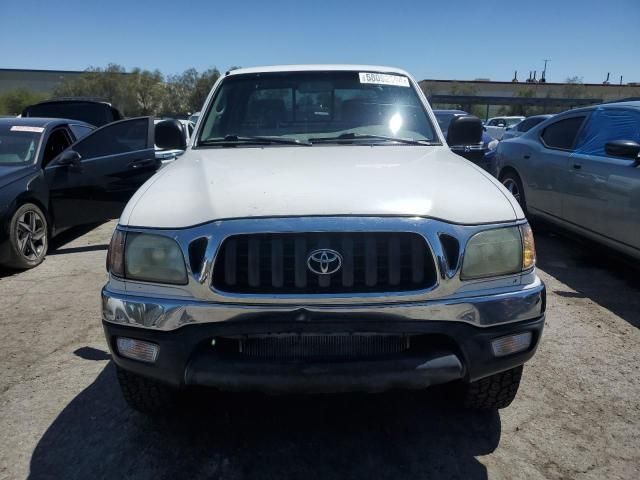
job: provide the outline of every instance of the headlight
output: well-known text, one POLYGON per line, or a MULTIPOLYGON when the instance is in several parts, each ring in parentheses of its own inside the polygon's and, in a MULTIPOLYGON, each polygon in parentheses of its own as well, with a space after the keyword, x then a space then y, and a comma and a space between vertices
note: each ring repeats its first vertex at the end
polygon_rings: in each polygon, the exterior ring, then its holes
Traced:
POLYGON ((487 148, 490 150, 496 150, 499 144, 499 140, 495 139, 494 139, 489 142, 488 141, 487 148))
POLYGON ((463 280, 513 274, 532 268, 535 263, 535 250, 532 231, 528 224, 523 225, 483 231, 476 234, 468 241, 465 250, 461 276, 463 280))
POLYGON ((114 275, 133 280, 175 284, 187 284, 187 275, 183 254, 176 241, 168 237, 154 234, 127 232, 116 230, 111 242, 107 259, 107 268, 114 275))

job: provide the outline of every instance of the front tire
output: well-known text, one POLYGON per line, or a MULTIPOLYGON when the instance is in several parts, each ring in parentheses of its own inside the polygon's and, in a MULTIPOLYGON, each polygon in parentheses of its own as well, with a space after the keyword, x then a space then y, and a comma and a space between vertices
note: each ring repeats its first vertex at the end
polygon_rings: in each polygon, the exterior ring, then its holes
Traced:
POLYGON ((46 255, 48 247, 49 228, 46 216, 38 206, 32 203, 26 203, 19 207, 13 215, 10 221, 9 228, 9 256, 3 264, 8 267, 18 269, 28 269, 33 268, 42 263, 46 255))
POLYGON ((177 405, 179 396, 178 390, 158 382, 135 374, 116 366, 116 373, 123 397, 129 406, 142 413, 149 416, 159 416, 175 409, 177 405))
POLYGON ((472 410, 495 410, 508 407, 516 397, 523 371, 523 365, 519 366, 464 385, 462 389, 462 401, 464 408, 472 410))

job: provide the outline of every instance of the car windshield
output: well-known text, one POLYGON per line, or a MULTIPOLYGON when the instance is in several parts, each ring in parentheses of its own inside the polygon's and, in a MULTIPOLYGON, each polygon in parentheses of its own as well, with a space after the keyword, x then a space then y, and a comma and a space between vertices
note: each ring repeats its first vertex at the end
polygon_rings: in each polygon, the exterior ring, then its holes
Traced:
POLYGON ((278 145, 330 143, 400 144, 395 138, 404 140, 402 144, 407 145, 439 142, 421 101, 407 77, 395 74, 391 75, 352 71, 330 72, 296 72, 231 75, 223 81, 208 109, 199 137, 198 145, 218 145, 264 143, 278 145))
POLYGON ((0 165, 14 165, 30 163, 35 157, 38 145, 43 129, 39 127, 3 125, 0 128, 0 165))

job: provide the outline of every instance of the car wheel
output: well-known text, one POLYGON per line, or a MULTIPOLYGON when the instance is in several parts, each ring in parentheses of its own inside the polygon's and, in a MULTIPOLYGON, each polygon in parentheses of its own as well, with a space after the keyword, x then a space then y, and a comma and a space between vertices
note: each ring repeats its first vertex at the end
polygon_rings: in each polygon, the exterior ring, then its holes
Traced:
POLYGON ((520 177, 514 172, 509 172, 502 176, 502 183, 505 187, 513 196, 520 205, 526 215, 526 205, 522 183, 520 177))
POLYGON ((117 378, 124 398, 128 405, 134 409, 148 416, 159 416, 176 408, 179 397, 179 390, 150 379, 143 377, 125 370, 119 367, 116 367, 117 378))
POLYGON ((23 269, 30 269, 40 264, 44 260, 48 247, 48 240, 49 234, 48 225, 46 217, 42 210, 36 205, 31 203, 26 203, 18 208, 12 217, 10 223, 9 232, 10 236, 9 240, 10 252, 9 258, 6 260, 5 265, 12 268, 23 269))
POLYGON ((523 365, 498 373, 463 386, 462 391, 462 402, 464 407, 471 410, 493 410, 505 408, 511 404, 517 394, 523 370, 523 365))

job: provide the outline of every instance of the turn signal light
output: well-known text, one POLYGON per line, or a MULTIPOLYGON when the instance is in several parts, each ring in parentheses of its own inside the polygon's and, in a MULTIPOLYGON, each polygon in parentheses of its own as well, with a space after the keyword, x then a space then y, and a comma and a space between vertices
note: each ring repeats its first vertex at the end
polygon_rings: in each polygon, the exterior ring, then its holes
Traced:
POLYGON ((124 357, 149 363, 152 363, 156 361, 159 351, 159 346, 153 343, 148 342, 124 337, 118 337, 116 342, 118 353, 124 357))
POLYGON ((120 277, 124 277, 124 253, 126 233, 120 230, 116 229, 111 239, 107 255, 107 263, 106 265, 107 271, 116 276, 120 277))
POLYGON ((529 224, 525 222, 525 224, 520 225, 520 229, 522 240, 523 253, 522 256, 522 270, 527 270, 531 268, 535 265, 536 257, 535 246, 533 234, 532 230, 529 224))
POLYGON ((512 335, 501 337, 492 341, 491 344, 494 356, 499 357, 523 351, 530 347, 532 339, 532 334, 530 331, 512 335))

